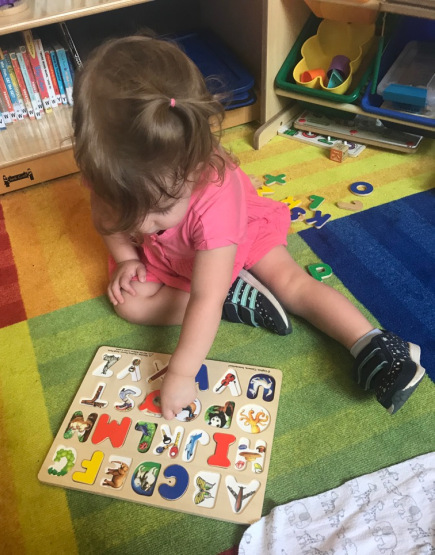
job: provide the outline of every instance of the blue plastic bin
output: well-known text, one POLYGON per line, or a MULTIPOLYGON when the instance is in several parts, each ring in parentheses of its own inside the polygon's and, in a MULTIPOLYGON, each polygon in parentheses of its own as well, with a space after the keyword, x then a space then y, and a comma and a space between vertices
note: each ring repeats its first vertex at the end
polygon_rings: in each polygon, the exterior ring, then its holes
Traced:
MULTIPOLYGON (((435 21, 411 17, 402 17, 394 35, 387 45, 382 57, 379 72, 378 83, 382 79, 404 48, 409 42, 415 40, 433 42, 434 60, 435 65, 435 21)), ((391 117, 404 122, 404 124, 409 123, 417 124, 435 128, 435 119, 424 117, 417 114, 408 113, 391 109, 380 108, 385 99, 381 95, 371 93, 371 82, 370 82, 361 100, 361 107, 364 111, 375 114, 381 119, 386 116, 391 117)), ((385 126, 390 126, 395 125, 385 121, 385 126)))

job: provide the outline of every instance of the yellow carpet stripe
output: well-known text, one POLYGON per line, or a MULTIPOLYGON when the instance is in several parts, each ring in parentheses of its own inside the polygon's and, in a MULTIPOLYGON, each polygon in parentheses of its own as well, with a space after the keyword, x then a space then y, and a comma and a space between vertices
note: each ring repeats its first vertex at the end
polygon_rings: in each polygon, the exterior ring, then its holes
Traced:
POLYGON ((0 521, 3 530, 7 530, 7 534, 2 537, 2 549, 4 553, 24 553, 24 547, 17 503, 17 497, 15 493, 15 483, 10 478, 13 474, 13 469, 10 454, 11 445, 8 436, 9 423, 4 416, 4 405, 0 387, 0 465, 3 475, 10 479, 2 480, 2 493, 0 497, 0 521))
MULTIPOLYGON (((77 552, 75 538, 65 492, 62 488, 52 488, 41 484, 37 478, 41 462, 44 458, 52 442, 52 437, 41 383, 27 323, 21 323, 0 330, 0 360, 7 361, 0 374, 0 393, 2 400, 6 425, 6 443, 9 462, 12 469, 12 480, 15 485, 15 503, 21 528, 21 536, 25 549, 25 553, 67 553, 73 555, 77 552), (41 515, 52 515, 55 506, 56 520, 45 518, 41 515)), ((18 553, 13 548, 8 553, 18 553)))

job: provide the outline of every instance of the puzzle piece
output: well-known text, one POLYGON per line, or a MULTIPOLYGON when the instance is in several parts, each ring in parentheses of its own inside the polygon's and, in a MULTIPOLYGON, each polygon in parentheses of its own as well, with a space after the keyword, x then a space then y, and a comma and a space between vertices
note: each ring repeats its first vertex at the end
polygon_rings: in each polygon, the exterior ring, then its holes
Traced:
POLYGON ((265 185, 278 184, 283 185, 286 183, 285 179, 286 175, 284 174, 280 174, 275 176, 270 174, 266 174, 264 175, 265 181, 265 185))
POLYGON ((308 198, 312 201, 309 206, 309 209, 314 211, 315 210, 324 202, 325 198, 320 196, 314 195, 312 195, 308 198))
POLYGON ((352 202, 337 201, 337 206, 342 209, 353 211, 358 211, 362 210, 364 204, 360 201, 350 201, 352 202))
POLYGON ((331 266, 325 263, 319 263, 317 264, 313 264, 306 266, 309 272, 316 280, 321 281, 328 278, 332 276, 333 272, 331 266))
POLYGON ((270 195, 274 194, 274 190, 269 187, 265 185, 262 185, 262 187, 258 189, 257 190, 257 194, 262 197, 265 195, 270 195))
POLYGON ((305 222, 309 225, 314 225, 315 229, 319 229, 328 222, 331 217, 331 214, 322 214, 320 211, 316 210, 314 216, 311 218, 306 219, 305 222))
POLYGON ((359 196, 364 196, 368 195, 372 193, 374 189, 372 185, 370 183, 362 181, 358 181, 351 184, 349 188, 352 193, 359 196))

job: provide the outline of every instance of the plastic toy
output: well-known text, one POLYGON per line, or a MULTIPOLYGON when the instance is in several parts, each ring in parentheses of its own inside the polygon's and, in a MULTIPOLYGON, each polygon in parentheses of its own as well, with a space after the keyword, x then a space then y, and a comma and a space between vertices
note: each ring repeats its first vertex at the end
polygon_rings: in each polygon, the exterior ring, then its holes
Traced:
POLYGON ((372 193, 374 188, 373 187, 370 183, 361 181, 359 181, 351 184, 349 188, 352 193, 359 196, 366 196, 372 193))

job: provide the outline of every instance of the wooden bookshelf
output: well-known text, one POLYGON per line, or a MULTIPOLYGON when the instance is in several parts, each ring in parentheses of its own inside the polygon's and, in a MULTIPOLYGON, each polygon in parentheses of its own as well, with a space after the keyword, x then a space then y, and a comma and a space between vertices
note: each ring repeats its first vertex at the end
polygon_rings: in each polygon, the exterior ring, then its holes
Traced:
POLYGON ((14 8, 0 11, 0 35, 8 34, 14 32, 21 31, 26 29, 73 19, 130 6, 144 3, 154 0, 25 0, 25 8, 16 10, 14 8))
MULTIPOLYGON (((61 105, 37 121, 26 118, 8 125, 6 130, 0 133, 0 167, 3 178, 0 182, 0 194, 16 190, 78 171, 72 153, 72 127, 71 123, 72 107, 61 105)), ((153 14, 158 13, 160 4, 162 15, 157 16, 169 21, 169 26, 174 24, 179 12, 168 13, 168 1, 158 0, 25 0, 26 5, 17 3, 17 9, 0 10, 0 46, 1 36, 27 29, 36 29, 41 26, 84 17, 141 4, 153 4, 153 14)), ((179 10, 186 7, 186 22, 180 22, 187 27, 193 20, 192 13, 198 21, 203 13, 204 24, 212 28, 219 27, 218 32, 222 36, 224 30, 230 28, 234 31, 234 38, 240 47, 234 49, 250 60, 253 48, 244 46, 243 38, 237 41, 238 31, 246 26, 240 16, 241 10, 245 9, 247 0, 237 0, 235 4, 237 9, 227 0, 222 0, 221 10, 227 9, 229 15, 224 18, 216 18, 215 9, 212 7, 214 0, 176 0, 179 4, 179 10)), ((227 112, 224 123, 226 128, 252 121, 260 118, 260 101, 252 105, 227 112)), ((261 29, 259 22, 261 0, 248 0, 255 8, 257 29, 261 29)), ((261 71, 256 61, 253 74, 260 76, 261 71)), ((153 20, 145 23, 152 28, 153 20)), ((257 45, 257 59, 259 50, 257 45)))

